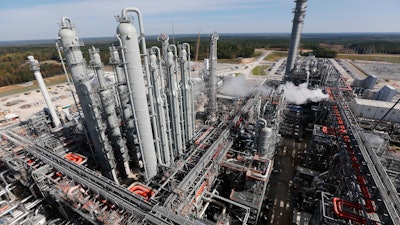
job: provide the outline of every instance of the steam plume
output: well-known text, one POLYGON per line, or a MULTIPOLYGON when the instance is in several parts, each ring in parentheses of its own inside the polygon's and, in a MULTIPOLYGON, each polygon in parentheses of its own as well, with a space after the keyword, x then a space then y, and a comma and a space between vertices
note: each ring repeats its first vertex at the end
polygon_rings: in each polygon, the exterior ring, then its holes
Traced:
POLYGON ((324 99, 326 99, 330 96, 328 94, 324 94, 321 89, 316 89, 312 90, 308 89, 307 84, 307 83, 300 84, 299 86, 294 85, 292 82, 288 82, 286 83, 280 87, 284 92, 285 97, 287 102, 289 103, 293 103, 299 105, 307 103, 308 101, 317 102, 318 102, 324 99))

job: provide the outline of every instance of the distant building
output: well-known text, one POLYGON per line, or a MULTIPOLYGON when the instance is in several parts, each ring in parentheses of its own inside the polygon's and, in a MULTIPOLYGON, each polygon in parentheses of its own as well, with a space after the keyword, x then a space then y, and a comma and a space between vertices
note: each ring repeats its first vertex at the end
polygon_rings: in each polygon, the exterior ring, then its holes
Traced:
POLYGON ((388 102, 392 101, 393 97, 396 95, 397 91, 395 88, 389 85, 385 85, 385 86, 381 88, 378 92, 375 93, 374 98, 375 100, 384 101, 388 101, 388 102))
MULTIPOLYGON (((395 103, 391 102, 381 101, 376 100, 362 99, 356 98, 350 103, 350 108, 355 116, 358 117, 363 117, 365 118, 378 120, 382 118, 387 112, 395 103)), ((384 118, 384 122, 385 121, 400 123, 400 105, 396 105, 394 109, 384 118)))

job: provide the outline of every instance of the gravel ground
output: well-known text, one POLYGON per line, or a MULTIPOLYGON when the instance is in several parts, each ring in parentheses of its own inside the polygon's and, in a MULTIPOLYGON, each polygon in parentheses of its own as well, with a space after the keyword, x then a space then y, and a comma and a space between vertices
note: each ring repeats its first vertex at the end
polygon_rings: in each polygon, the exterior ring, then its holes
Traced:
POLYGON ((396 63, 373 62, 371 62, 361 61, 357 61, 353 63, 367 74, 372 74, 384 80, 392 80, 399 81, 400 79, 400 75, 399 77, 400 71, 400 64, 396 63))

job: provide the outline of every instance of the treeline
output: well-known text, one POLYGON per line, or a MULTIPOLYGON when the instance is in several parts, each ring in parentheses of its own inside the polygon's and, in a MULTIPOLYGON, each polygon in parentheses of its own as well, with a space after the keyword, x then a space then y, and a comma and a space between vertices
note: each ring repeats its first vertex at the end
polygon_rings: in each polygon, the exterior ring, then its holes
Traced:
MULTIPOLYGON (((26 59, 27 55, 32 55, 42 63, 41 70, 44 77, 49 77, 63 73, 62 68, 58 54, 54 44, 49 42, 49 44, 40 44, 21 46, 16 46, 0 47, 0 86, 26 82, 34 79, 33 73, 30 69, 26 59)), ((332 50, 328 47, 321 47, 320 43, 328 46, 339 45, 347 48, 352 49, 358 53, 375 53, 400 54, 400 39, 395 35, 371 36, 360 34, 353 35, 337 34, 306 34, 302 37, 300 49, 313 49, 313 54, 319 57, 327 57, 331 58, 336 57, 336 51, 332 50)), ((289 46, 289 40, 290 36, 287 34, 219 34, 217 58, 222 59, 228 59, 252 57, 256 48, 262 48, 280 50, 287 50, 289 46)), ((87 50, 93 46, 100 49, 100 53, 102 60, 105 65, 109 65, 109 46, 113 44, 113 38, 102 38, 89 41, 85 41, 85 46, 81 48, 86 61, 89 62, 90 58, 87 50)), ((197 35, 177 35, 175 39, 170 36, 170 43, 189 43, 191 47, 191 59, 195 59, 196 51, 197 35)), ((208 57, 209 51, 209 39, 208 35, 201 35, 198 59, 201 60, 208 57)), ((156 40, 157 36, 146 37, 147 47, 156 46, 161 47, 161 43, 156 40)))
POLYGON ((58 74, 62 74, 63 70, 61 64, 56 61, 48 61, 56 58, 49 52, 40 52, 40 51, 35 54, 31 51, 27 51, 25 52, 1 53, 0 58, 0 86, 4 86, 21 83, 27 82, 33 80, 34 78, 33 72, 30 70, 30 66, 28 62, 26 57, 29 55, 34 55, 36 59, 45 61, 41 63, 41 70, 43 77, 50 77, 58 74))
POLYGON ((314 51, 311 52, 303 53, 300 54, 304 56, 313 55, 318 58, 336 58, 337 54, 337 51, 324 47, 318 46, 314 46, 310 48, 314 51))
POLYGON ((399 42, 389 41, 364 41, 366 42, 356 43, 346 45, 346 47, 352 49, 355 53, 362 54, 400 54, 400 44, 399 42))

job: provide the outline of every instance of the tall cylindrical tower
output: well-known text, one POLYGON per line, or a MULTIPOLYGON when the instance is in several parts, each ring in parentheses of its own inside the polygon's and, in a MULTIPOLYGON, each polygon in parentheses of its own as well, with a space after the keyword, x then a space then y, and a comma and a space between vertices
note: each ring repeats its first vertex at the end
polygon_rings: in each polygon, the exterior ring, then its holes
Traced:
POLYGON ((149 107, 147 101, 146 89, 139 45, 137 32, 130 18, 127 14, 129 12, 135 12, 138 16, 140 30, 143 27, 139 10, 135 8, 128 7, 122 10, 121 16, 119 20, 119 24, 117 28, 117 33, 122 43, 122 50, 124 53, 126 61, 127 77, 132 94, 132 98, 137 121, 137 130, 142 152, 142 157, 145 169, 147 179, 154 177, 157 173, 157 161, 152 128, 150 118, 149 107))
POLYGON ((115 109, 115 99, 110 86, 106 84, 103 68, 103 64, 100 57, 99 51, 93 47, 89 49, 90 59, 90 65, 94 70, 97 75, 98 80, 99 84, 99 94, 102 104, 103 111, 106 118, 109 130, 108 135, 112 146, 114 150, 119 150, 119 154, 116 154, 121 161, 122 161, 122 165, 118 166, 122 169, 119 171, 125 171, 125 175, 128 177, 134 177, 130 169, 129 162, 130 158, 128 152, 125 139, 123 137, 120 128, 120 122, 115 109))
POLYGON ((71 20, 67 17, 63 17, 60 26, 61 28, 58 34, 60 45, 65 53, 66 61, 71 73, 80 103, 84 116, 84 121, 95 150, 94 154, 97 162, 101 166, 102 174, 118 183, 116 168, 116 162, 112 148, 105 133, 107 126, 103 121, 98 101, 91 94, 92 90, 90 79, 93 77, 88 75, 86 63, 81 51, 80 48, 83 44, 78 37, 76 33, 75 28, 71 20))
POLYGON ((295 0, 296 4, 296 7, 294 11, 294 16, 292 30, 290 43, 286 67, 285 74, 286 78, 290 73, 294 66, 296 58, 298 54, 298 49, 300 41, 301 35, 307 4, 307 0, 295 0))
POLYGON ((209 115, 208 116, 208 121, 213 122, 217 120, 217 100, 216 102, 217 86, 216 68, 217 60, 217 41, 219 38, 219 36, 217 32, 213 32, 210 37, 210 43, 209 58, 210 62, 209 69, 209 81, 208 86, 209 90, 208 97, 208 106, 207 110, 209 115))
POLYGON ((185 141, 189 141, 193 138, 194 134, 194 130, 195 122, 193 118, 193 106, 192 108, 193 103, 192 86, 190 78, 190 70, 189 66, 190 62, 190 46, 188 43, 180 44, 179 60, 180 64, 181 78, 181 84, 180 86, 182 98, 182 102, 184 130, 184 135, 186 136, 185 141))
POLYGON ((35 57, 31 56, 29 56, 27 57, 31 65, 31 70, 35 71, 34 72, 34 75, 37 81, 38 81, 39 87, 43 95, 45 101, 49 109, 52 121, 55 127, 61 126, 60 125, 61 123, 59 118, 56 112, 52 103, 44 82, 42 75, 40 71, 40 66, 38 61, 33 58, 35 57))

